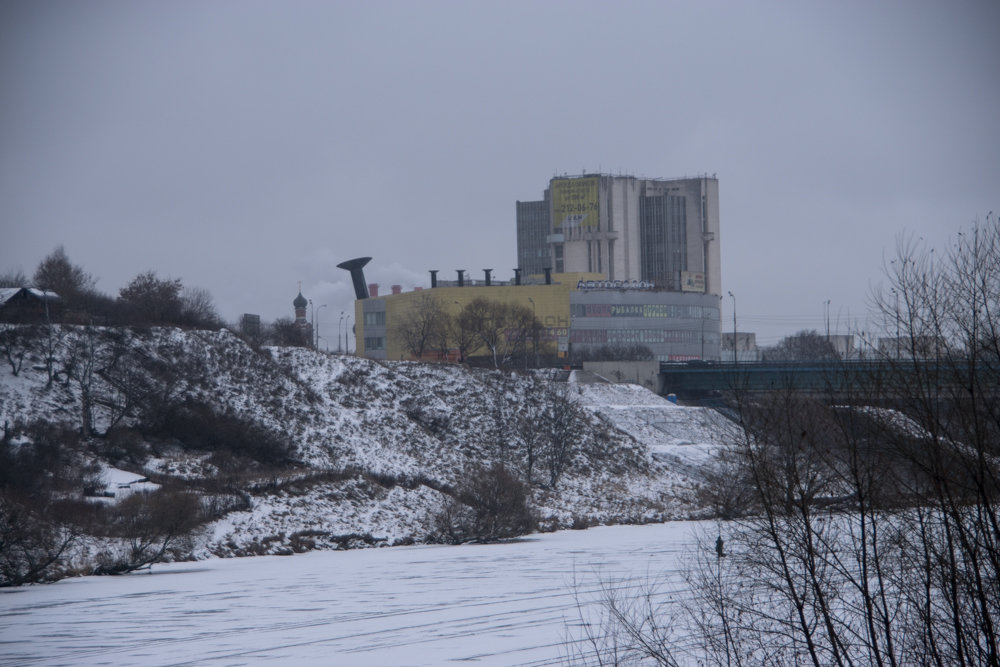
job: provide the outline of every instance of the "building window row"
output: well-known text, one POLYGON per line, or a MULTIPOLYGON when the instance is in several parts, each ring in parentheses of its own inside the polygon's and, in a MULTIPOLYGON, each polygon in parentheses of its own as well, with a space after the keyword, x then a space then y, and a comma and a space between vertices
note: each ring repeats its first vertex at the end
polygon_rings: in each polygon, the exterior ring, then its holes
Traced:
POLYGON ((376 350, 385 350, 385 337, 364 337, 365 353, 376 350))
POLYGON ((719 309, 715 308, 697 306, 662 304, 571 304, 571 316, 576 317, 615 317, 648 318, 697 319, 706 319, 715 321, 719 320, 719 309))
POLYGON ((678 344, 687 343, 692 344, 719 345, 719 333, 688 330, 639 329, 599 329, 597 330, 572 330, 570 334, 570 342, 576 344, 597 344, 601 345, 630 344, 678 344))

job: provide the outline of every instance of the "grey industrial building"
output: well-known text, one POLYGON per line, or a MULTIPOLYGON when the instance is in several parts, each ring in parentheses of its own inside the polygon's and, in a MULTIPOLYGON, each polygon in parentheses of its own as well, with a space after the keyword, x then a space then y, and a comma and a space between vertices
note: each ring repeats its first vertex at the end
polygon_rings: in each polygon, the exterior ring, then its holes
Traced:
POLYGON ((650 349, 657 361, 720 360, 720 300, 718 296, 700 293, 620 289, 611 287, 602 289, 578 289, 570 292, 571 323, 569 333, 569 342, 572 350, 577 354, 604 348, 626 348, 638 346, 650 349))

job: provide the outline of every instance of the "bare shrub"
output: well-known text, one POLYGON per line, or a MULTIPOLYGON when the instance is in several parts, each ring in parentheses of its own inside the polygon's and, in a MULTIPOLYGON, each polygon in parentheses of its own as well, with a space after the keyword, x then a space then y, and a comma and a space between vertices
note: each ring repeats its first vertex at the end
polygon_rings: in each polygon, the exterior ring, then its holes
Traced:
POLYGON ((170 549, 178 544, 202 519, 201 503, 196 495, 182 490, 162 489, 149 493, 134 493, 110 509, 105 531, 106 536, 112 539, 112 546, 99 557, 99 565, 94 569, 94 574, 123 574, 151 565, 164 559, 170 549))
POLYGON ((435 539, 454 544, 470 542, 492 542, 507 539, 528 533, 535 527, 535 519, 528 506, 528 488, 499 463, 487 468, 476 467, 467 472, 466 480, 434 518, 435 539))
MULTIPOLYGON (((173 407, 164 421, 159 434, 177 439, 187 449, 215 452, 221 462, 246 459, 265 465, 275 466, 288 465, 293 452, 292 444, 284 438, 260 425, 242 417, 217 413, 207 406, 193 403, 173 407)), ((237 462, 234 466, 243 465, 237 462)))
POLYGON ((675 629, 671 626, 675 619, 665 608, 662 582, 648 581, 636 587, 627 579, 602 579, 599 585, 596 601, 585 599, 578 582, 574 584, 577 618, 575 623, 576 633, 567 643, 568 651, 567 659, 570 664, 603 665, 655 665, 665 667, 677 667, 680 663, 677 658, 675 629))
POLYGON ((71 525, 56 519, 50 504, 38 505, 36 499, 26 498, 8 490, 0 490, 0 587, 52 581, 62 577, 63 556, 79 538, 79 532, 71 525))
POLYGON ((7 362, 14 377, 19 375, 26 355, 30 347, 26 327, 7 324, 0 324, 0 353, 7 362))

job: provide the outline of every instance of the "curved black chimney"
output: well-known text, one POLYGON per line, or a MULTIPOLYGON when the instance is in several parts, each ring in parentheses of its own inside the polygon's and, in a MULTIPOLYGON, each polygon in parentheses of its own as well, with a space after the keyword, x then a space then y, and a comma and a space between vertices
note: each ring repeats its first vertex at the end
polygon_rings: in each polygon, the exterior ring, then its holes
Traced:
POLYGON ((337 265, 337 267, 348 271, 350 271, 357 299, 360 300, 368 298, 368 292, 366 283, 363 272, 363 268, 367 263, 371 261, 372 257, 361 257, 348 260, 337 265))

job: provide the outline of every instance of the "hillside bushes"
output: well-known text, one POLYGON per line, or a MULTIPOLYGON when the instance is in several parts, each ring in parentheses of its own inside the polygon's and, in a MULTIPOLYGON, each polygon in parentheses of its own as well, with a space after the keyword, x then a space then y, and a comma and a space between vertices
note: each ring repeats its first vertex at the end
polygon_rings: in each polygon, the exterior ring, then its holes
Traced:
POLYGON ((511 538, 531 532, 535 525, 535 520, 528 506, 528 488, 501 464, 497 463, 488 468, 476 467, 468 471, 464 482, 434 519, 435 540, 459 545, 468 542, 491 542, 511 538))
POLYGON ((176 439, 186 449, 213 452, 213 461, 222 469, 240 465, 240 460, 249 460, 267 466, 280 466, 288 464, 293 454, 293 446, 288 440, 249 420, 234 415, 218 413, 208 406, 191 402, 172 408, 156 435, 176 439))
POLYGON ((0 491, 0 587, 56 580, 62 576, 63 556, 81 536, 74 526, 59 520, 50 503, 39 505, 19 494, 6 489, 0 491))
POLYGON ((170 549, 203 521, 203 513, 200 501, 195 494, 178 489, 163 488, 149 493, 134 493, 115 505, 105 509, 100 533, 108 539, 106 548, 98 555, 98 564, 93 574, 122 574, 146 567, 163 559, 170 549))

